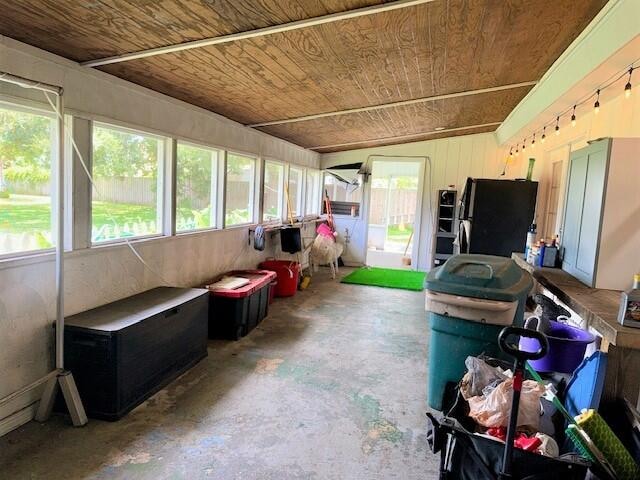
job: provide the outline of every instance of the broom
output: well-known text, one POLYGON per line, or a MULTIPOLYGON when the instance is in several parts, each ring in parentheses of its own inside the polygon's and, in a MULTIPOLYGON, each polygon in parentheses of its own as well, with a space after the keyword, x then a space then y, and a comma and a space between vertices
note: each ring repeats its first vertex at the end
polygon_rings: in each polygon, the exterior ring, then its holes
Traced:
POLYGON ((413 233, 413 231, 412 231, 406 245, 404 253, 402 259, 402 264, 406 266, 410 266, 412 261, 411 257, 407 257, 407 252, 412 239, 413 233))
MULTIPOLYGON (((302 274, 302 259, 299 252, 295 254, 300 266, 300 268, 302 279, 300 283, 300 289, 303 290, 307 288, 311 280, 310 276, 302 274)), ((285 193, 287 204, 288 213, 290 224, 293 225, 294 221, 292 214, 288 185, 285 183, 285 193)))

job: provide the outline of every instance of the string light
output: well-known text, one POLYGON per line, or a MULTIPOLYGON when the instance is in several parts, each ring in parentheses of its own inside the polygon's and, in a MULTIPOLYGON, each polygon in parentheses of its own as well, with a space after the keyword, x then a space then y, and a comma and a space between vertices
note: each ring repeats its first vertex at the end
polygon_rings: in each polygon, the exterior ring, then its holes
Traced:
MULTIPOLYGON (((600 93, 618 82, 626 75, 628 75, 627 82, 624 88, 624 94, 625 98, 630 98, 632 89, 631 78, 633 71, 639 67, 632 64, 629 69, 617 74, 614 78, 610 78, 607 82, 597 89, 595 93, 584 97, 573 105, 571 109, 571 115, 570 119, 572 127, 575 127, 577 123, 576 111, 578 106, 582 106, 595 96, 594 109, 594 115, 598 114, 601 106, 600 101, 600 93)), ((568 113, 568 109, 561 112, 556 116, 555 129, 555 135, 558 136, 560 132, 560 117, 568 113)), ((542 133, 540 139, 540 143, 544 143, 546 139, 546 127, 554 125, 550 122, 543 126, 542 133)), ((533 132, 531 138, 531 148, 535 148, 536 138, 536 132, 533 132)), ((516 142, 515 149, 515 156, 519 155, 520 144, 516 142)), ((522 141, 522 151, 524 152, 526 148, 526 142, 527 136, 522 141)), ((509 154, 512 159, 514 155, 513 150, 515 146, 511 145, 509 154)))
POLYGON ((515 153, 517 157, 519 154, 518 146, 516 146, 516 148, 515 153))

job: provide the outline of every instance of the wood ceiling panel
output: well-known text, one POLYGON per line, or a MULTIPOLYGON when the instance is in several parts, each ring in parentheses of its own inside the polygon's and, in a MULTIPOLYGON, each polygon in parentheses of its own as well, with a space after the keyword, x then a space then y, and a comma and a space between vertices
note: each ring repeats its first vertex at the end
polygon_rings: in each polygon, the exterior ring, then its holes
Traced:
MULTIPOLYGON (((596 15, 607 0, 435 0, 430 3, 240 41, 123 62, 99 67, 104 71, 247 124, 274 121, 431 96, 537 80, 596 15)), ((0 0, 0 33, 71 58, 81 61, 268 26, 387 2, 379 0, 94 0, 88 3, 70 0, 0 0)), ((300 145, 331 144, 388 137, 394 134, 425 131, 439 125, 456 127, 502 121, 527 90, 518 89, 490 97, 489 108, 482 108, 472 97, 262 128, 300 145)))
POLYGON ((420 97, 489 87, 539 79, 551 64, 595 15, 606 0, 584 0, 577 9, 574 0, 545 0, 504 2, 496 0, 478 0, 471 2, 440 0, 429 4, 237 42, 142 59, 101 67, 105 71, 217 112, 243 123, 257 123, 386 103, 420 97))
POLYGON ((385 0, 99 0, 88 1, 67 0, 0 0, 0 33, 10 37, 77 61, 85 61, 135 51, 221 35, 230 34, 383 3, 385 0))
POLYGON ((488 126, 479 128, 468 128, 452 132, 436 133, 429 133, 407 137, 387 139, 383 138, 366 142, 359 142, 351 144, 342 145, 331 147, 319 148, 315 150, 319 153, 329 153, 350 150, 367 148, 384 146, 401 144, 409 142, 416 142, 426 140, 431 140, 466 135, 493 132, 497 128, 494 126, 488 126))
POLYGON ((438 127, 449 129, 497 122, 501 122, 530 89, 530 87, 522 87, 516 89, 448 99, 380 110, 327 117, 299 122, 261 127, 260 130, 270 134, 299 144, 308 148, 357 141, 364 141, 397 136, 432 132, 438 127))

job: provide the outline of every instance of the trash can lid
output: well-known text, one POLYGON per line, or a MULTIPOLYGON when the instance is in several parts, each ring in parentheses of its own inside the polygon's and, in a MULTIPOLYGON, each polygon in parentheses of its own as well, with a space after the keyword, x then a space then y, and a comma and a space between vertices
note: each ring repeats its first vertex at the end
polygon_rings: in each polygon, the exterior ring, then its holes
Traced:
POLYGON ((425 282, 426 288, 432 291, 468 297, 506 301, 515 301, 532 288, 533 282, 529 273, 521 269, 512 259, 494 256, 473 254, 460 254, 450 258, 441 266, 430 271, 425 282))

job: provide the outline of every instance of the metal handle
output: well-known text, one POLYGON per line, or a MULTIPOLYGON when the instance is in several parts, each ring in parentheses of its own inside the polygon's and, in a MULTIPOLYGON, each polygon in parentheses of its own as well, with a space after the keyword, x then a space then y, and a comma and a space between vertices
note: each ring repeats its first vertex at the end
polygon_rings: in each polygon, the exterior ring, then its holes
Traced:
POLYGON ((546 355, 548 350, 548 341, 546 337, 543 333, 533 330, 517 327, 510 326, 502 329, 498 338, 499 348, 505 353, 521 361, 540 359, 546 355), (506 341, 511 336, 525 337, 537 340, 541 347, 535 352, 530 352, 522 350, 506 341))

